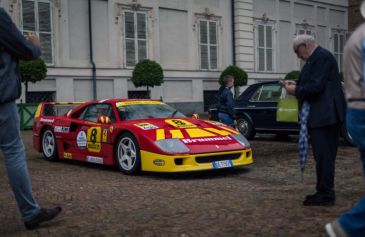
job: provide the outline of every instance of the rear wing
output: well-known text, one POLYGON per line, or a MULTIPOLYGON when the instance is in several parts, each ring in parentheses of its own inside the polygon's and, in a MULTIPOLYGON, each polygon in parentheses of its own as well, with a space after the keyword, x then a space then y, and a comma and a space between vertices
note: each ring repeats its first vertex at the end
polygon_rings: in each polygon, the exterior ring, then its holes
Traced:
POLYGON ((73 108, 84 103, 85 102, 43 102, 39 104, 35 113, 34 118, 38 118, 42 116, 59 116, 64 115, 68 112, 73 108))

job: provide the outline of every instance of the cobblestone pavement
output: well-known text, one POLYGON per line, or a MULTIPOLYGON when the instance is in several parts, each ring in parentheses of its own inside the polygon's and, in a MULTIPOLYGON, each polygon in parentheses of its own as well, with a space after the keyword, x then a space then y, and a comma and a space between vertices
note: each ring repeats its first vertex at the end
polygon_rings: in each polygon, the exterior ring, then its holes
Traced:
POLYGON ((48 162, 42 159, 42 155, 33 150, 31 131, 22 132, 26 147, 34 194, 41 205, 46 207, 61 205, 64 209, 61 215, 49 224, 33 231, 26 231, 20 219, 16 204, 7 181, 3 161, 0 162, 0 236, 38 236, 62 236, 66 237, 79 236, 133 236, 149 237, 158 236, 175 237, 220 236, 224 237, 237 236, 300 236, 326 236, 323 226, 351 207, 364 194, 364 182, 356 149, 344 145, 339 148, 336 171, 337 204, 333 207, 303 207, 302 202, 305 195, 313 193, 315 184, 313 156, 309 156, 303 184, 301 180, 295 140, 285 141, 276 141, 272 138, 262 138, 251 141, 254 151, 255 165, 245 168, 194 173, 168 175, 149 173, 144 173, 138 176, 125 176, 115 168, 72 162, 48 162))

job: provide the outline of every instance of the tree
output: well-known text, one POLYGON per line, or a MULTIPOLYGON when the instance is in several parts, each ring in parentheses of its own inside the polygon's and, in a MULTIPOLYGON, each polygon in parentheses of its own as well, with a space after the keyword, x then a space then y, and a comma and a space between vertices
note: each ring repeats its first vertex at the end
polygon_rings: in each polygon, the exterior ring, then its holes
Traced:
POLYGON ((285 78, 283 79, 288 80, 298 79, 299 77, 300 72, 296 70, 294 70, 286 74, 285 78))
POLYGON ((45 79, 47 75, 47 67, 45 63, 41 58, 29 61, 20 61, 19 65, 20 69, 21 77, 21 81, 25 83, 25 88, 26 94, 28 91, 28 82, 30 82, 34 83, 41 80, 45 79))
POLYGON ((221 74, 219 80, 220 85, 224 85, 223 78, 227 75, 231 75, 233 76, 235 80, 234 79, 235 98, 238 96, 239 92, 239 87, 242 86, 247 85, 247 79, 248 77, 246 72, 242 69, 237 66, 233 65, 229 65, 221 74))
POLYGON ((163 82, 164 75, 163 74, 163 70, 161 66, 156 62, 148 59, 144 59, 144 60, 139 61, 136 65, 133 71, 131 79, 136 88, 137 87, 146 86, 147 88, 147 92, 149 98, 150 94, 149 87, 160 86, 163 82))

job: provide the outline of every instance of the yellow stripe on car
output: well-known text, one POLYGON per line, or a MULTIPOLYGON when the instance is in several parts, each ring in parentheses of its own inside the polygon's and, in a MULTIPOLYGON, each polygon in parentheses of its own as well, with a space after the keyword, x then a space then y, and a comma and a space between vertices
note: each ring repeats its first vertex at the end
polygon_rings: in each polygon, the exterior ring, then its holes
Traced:
POLYGON ((239 132, 233 129, 223 126, 218 126, 221 128, 230 132, 234 134, 241 134, 239 132))
POLYGON ((170 130, 170 132, 172 136, 172 138, 184 138, 183 134, 182 134, 181 130, 170 130))
POLYGON ((164 129, 156 129, 156 140, 160 140, 165 139, 165 133, 164 129))
POLYGON ((209 130, 207 131, 213 132, 220 135, 224 136, 229 135, 232 133, 224 130, 219 130, 215 128, 205 128, 205 130, 209 130))
POLYGON ((204 137, 212 137, 217 136, 217 135, 204 130, 202 129, 196 128, 192 129, 194 128, 190 129, 186 129, 186 131, 189 135, 191 138, 204 137))

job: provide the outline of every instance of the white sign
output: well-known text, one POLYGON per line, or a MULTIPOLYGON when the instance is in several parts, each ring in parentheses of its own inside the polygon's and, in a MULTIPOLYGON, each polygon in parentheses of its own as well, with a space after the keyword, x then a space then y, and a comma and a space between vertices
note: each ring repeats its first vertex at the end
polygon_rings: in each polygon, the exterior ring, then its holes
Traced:
POLYGON ((77 144, 79 148, 84 149, 86 148, 87 140, 86 133, 84 131, 80 131, 77 136, 77 144))

